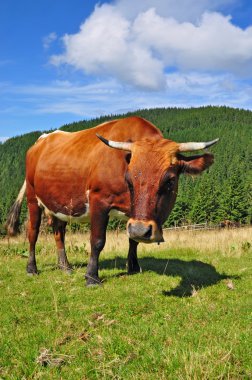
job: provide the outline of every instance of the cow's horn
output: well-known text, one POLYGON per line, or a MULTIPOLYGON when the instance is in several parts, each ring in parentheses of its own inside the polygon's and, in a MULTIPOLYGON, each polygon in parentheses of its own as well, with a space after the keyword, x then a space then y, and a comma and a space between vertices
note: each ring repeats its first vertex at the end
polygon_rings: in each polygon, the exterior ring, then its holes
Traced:
POLYGON ((187 152, 204 149, 209 147, 213 145, 219 141, 219 138, 216 139, 208 142, 193 142, 183 143, 179 144, 179 151, 182 152, 187 152))
POLYGON ((132 149, 132 143, 128 142, 118 142, 110 140, 105 139, 104 137, 98 134, 95 135, 104 143, 109 146, 113 148, 127 151, 131 151, 132 149))

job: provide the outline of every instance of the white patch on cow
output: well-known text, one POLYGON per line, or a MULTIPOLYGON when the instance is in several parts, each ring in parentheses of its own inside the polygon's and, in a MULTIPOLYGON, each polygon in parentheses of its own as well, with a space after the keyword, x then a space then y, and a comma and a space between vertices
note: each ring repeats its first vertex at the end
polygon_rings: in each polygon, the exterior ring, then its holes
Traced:
POLYGON ((49 135, 46 133, 42 134, 38 139, 38 140, 43 139, 49 135))
MULTIPOLYGON (((103 126, 111 122, 112 121, 107 121, 105 122, 104 122, 98 125, 97 127, 103 126)), ((113 122, 118 121, 118 119, 114 119, 112 120, 113 122)))
POLYGON ((60 130, 56 130, 50 133, 51 134, 60 133, 64 134, 68 134, 71 132, 68 132, 60 130))
MULTIPOLYGON (((86 193, 87 199, 87 203, 85 203, 86 208, 86 212, 83 214, 79 216, 73 216, 58 212, 59 213, 55 213, 52 211, 37 197, 37 199, 39 207, 43 208, 46 215, 49 216, 53 216, 64 222, 74 222, 79 223, 88 222, 90 221, 90 217, 89 196, 89 189, 86 193)), ((115 209, 112 209, 109 214, 110 219, 114 219, 127 220, 128 218, 124 213, 115 209)))
POLYGON ((60 133, 65 134, 69 134, 69 132, 58 130, 56 130, 50 133, 45 133, 40 136, 37 141, 41 139, 43 139, 47 137, 52 134, 60 133))
POLYGON ((52 213, 52 215, 56 217, 58 219, 62 221, 69 222, 69 223, 74 222, 79 223, 88 222, 90 219, 90 217, 88 213, 86 213, 82 215, 75 217, 77 216, 66 215, 62 213, 52 213))
POLYGON ((79 216, 74 216, 61 213, 55 213, 48 208, 38 197, 36 197, 38 202, 39 207, 43 208, 46 215, 49 216, 54 216, 60 220, 62 221, 69 222, 77 222, 75 223, 88 222, 89 220, 89 203, 85 203, 86 208, 86 212, 83 214, 79 216))

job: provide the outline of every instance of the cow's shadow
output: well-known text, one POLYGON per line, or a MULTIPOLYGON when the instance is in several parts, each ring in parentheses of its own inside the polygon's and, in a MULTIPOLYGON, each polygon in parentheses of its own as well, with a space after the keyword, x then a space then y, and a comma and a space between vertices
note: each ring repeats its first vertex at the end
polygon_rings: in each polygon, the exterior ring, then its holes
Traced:
MULTIPOLYGON (((238 278, 238 276, 231 276, 224 273, 218 273, 216 269, 213 265, 196 260, 186 261, 174 258, 164 259, 156 258, 151 256, 149 257, 139 258, 139 263, 143 271, 151 271, 161 275, 176 277, 181 277, 181 281, 177 287, 168 291, 163 290, 163 294, 166 296, 189 297, 195 294, 199 290, 216 284, 225 279, 238 278)), ((116 257, 116 259, 106 260, 102 260, 100 264, 100 269, 114 269, 114 268, 125 270, 120 275, 126 275, 125 268, 125 258, 120 257, 116 257)))
MULTIPOLYGON (((154 272, 160 275, 175 277, 180 277, 181 280, 178 286, 168 291, 163 289, 162 293, 166 296, 187 297, 192 296, 201 289, 218 284, 221 281, 227 279, 239 279, 240 277, 236 275, 228 275, 224 273, 219 273, 213 265, 197 260, 186 261, 181 259, 171 258, 164 259, 151 256, 138 259, 140 266, 144 272, 154 272)), ((115 269, 120 270, 120 273, 109 275, 110 276, 101 277, 103 281, 110 277, 118 277, 127 275, 126 266, 126 257, 117 256, 112 259, 101 259, 99 267, 100 269, 113 270, 115 269)), ((79 261, 75 262, 72 262, 73 269, 82 268, 85 270, 87 264, 79 261)), ((59 268, 54 264, 48 264, 45 266, 50 267, 50 270, 56 270, 59 268)))

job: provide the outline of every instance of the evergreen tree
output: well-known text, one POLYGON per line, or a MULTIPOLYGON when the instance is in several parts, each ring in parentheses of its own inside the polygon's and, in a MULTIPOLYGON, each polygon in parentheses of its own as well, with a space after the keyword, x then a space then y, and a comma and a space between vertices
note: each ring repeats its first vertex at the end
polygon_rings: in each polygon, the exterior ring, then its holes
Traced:
POLYGON ((244 178, 244 174, 239 168, 234 168, 229 178, 224 182, 223 187, 223 194, 221 198, 220 203, 218 210, 219 219, 223 220, 225 219, 229 220, 243 223, 248 222, 249 211, 248 207, 249 201, 249 189, 245 182, 244 178))
POLYGON ((211 176, 205 176, 197 190, 196 194, 190 214, 191 219, 193 223, 204 223, 204 222, 208 223, 215 222, 217 218, 217 210, 219 206, 219 190, 215 185, 211 176))

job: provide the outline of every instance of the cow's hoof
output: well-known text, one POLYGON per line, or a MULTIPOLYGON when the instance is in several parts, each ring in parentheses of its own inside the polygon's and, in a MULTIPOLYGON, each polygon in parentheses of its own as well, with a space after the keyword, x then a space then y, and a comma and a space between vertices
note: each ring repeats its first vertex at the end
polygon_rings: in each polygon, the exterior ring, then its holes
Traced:
POLYGON ((99 283, 86 283, 86 287, 89 288, 97 288, 101 286, 103 284, 99 283))
POLYGON ((140 267, 136 267, 134 268, 130 269, 132 270, 128 270, 128 275, 132 275, 137 274, 142 272, 142 268, 140 267))
POLYGON ((99 278, 95 276, 85 275, 86 281, 86 286, 89 287, 94 287, 101 286, 102 284, 102 283, 99 278))
POLYGON ((73 271, 72 272, 72 267, 68 264, 69 265, 62 264, 58 264, 58 268, 68 274, 71 275, 73 271))
POLYGON ((31 276, 38 275, 39 273, 36 267, 31 265, 28 265, 26 269, 27 273, 27 275, 31 276))
POLYGON ((39 272, 38 274, 38 271, 34 272, 28 272, 27 270, 27 275, 30 276, 38 276, 39 272))

